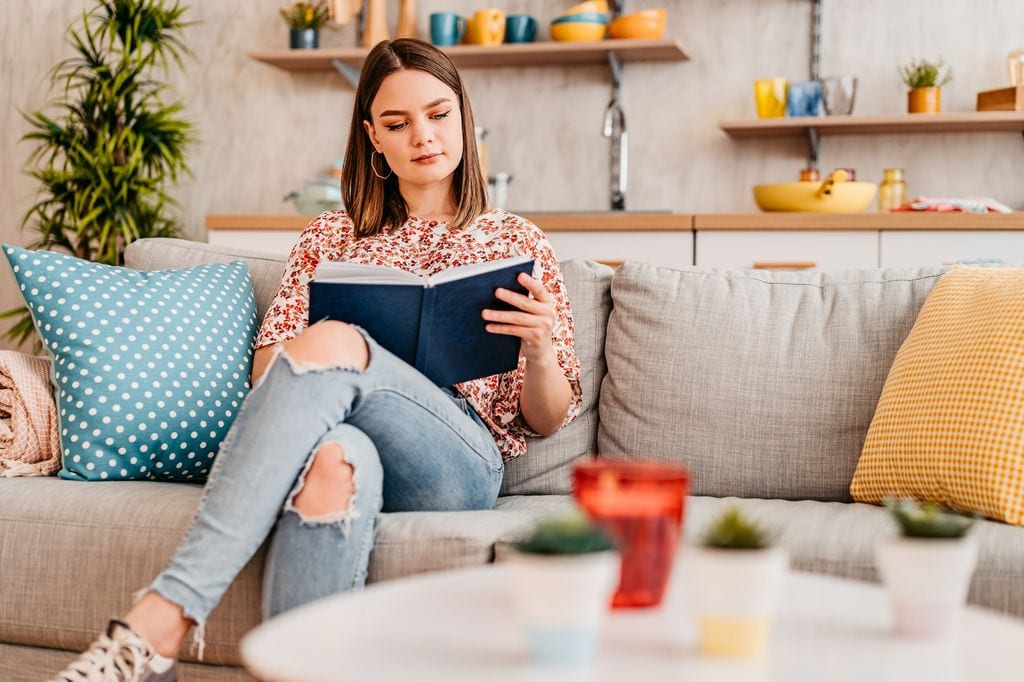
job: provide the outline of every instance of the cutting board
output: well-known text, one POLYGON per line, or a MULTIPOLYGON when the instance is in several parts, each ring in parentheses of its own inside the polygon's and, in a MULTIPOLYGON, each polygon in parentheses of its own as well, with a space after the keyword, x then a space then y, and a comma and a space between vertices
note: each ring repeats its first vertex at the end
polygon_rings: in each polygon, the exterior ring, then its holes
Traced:
POLYGON ((976 110, 981 111, 1024 111, 1024 86, 1017 86, 978 92, 976 110))

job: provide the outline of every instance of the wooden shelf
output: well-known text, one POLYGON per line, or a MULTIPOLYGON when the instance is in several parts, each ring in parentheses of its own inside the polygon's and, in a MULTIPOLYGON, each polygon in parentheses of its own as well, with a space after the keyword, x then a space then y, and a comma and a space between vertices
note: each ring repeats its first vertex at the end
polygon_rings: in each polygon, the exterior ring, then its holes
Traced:
POLYGON ((912 114, 885 116, 851 116, 789 117, 766 119, 746 119, 719 121, 719 127, 731 137, 737 139, 788 137, 807 137, 812 129, 820 135, 843 135, 897 133, 939 133, 993 131, 1024 131, 1024 112, 962 112, 964 113, 912 114))
MULTIPOLYGON (((495 67, 567 64, 607 64, 609 54, 613 54, 622 62, 661 61, 685 61, 690 58, 678 41, 667 39, 653 40, 608 40, 589 42, 562 42, 548 41, 524 44, 505 44, 497 46, 460 45, 442 49, 458 67, 495 67)), ((356 68, 360 67, 369 50, 364 48, 259 51, 249 53, 250 58, 290 71, 330 71, 336 68, 335 61, 356 68)))

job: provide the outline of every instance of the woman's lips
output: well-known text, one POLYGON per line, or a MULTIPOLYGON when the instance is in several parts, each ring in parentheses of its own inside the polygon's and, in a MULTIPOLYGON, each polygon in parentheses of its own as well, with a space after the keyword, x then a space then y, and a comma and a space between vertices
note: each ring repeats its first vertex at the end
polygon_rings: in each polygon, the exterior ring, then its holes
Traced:
POLYGON ((426 155, 417 158, 413 160, 416 164, 428 165, 433 163, 439 160, 441 155, 439 152, 435 154, 426 155))

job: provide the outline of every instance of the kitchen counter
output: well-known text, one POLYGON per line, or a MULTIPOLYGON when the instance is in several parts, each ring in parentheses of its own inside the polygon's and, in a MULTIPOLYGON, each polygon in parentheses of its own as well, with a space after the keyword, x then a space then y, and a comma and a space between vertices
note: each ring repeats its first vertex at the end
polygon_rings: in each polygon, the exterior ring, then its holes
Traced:
MULTIPOLYGON (((1024 230, 1024 212, 1009 214, 923 213, 870 213, 848 214, 808 213, 720 213, 690 214, 633 212, 567 213, 563 212, 522 214, 547 232, 615 232, 628 231, 651 232, 754 230, 804 231, 955 230, 1024 230)), ((213 214, 206 217, 206 226, 209 231, 301 231, 315 216, 296 215, 241 215, 213 214)))

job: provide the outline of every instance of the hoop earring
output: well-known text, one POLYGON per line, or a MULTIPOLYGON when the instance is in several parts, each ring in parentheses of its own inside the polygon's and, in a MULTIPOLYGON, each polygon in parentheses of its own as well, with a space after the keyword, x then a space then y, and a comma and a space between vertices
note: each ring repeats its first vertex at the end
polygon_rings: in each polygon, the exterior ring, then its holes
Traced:
MULTIPOLYGON (((375 176, 382 180, 387 180, 392 174, 394 170, 389 168, 389 173, 386 175, 381 175, 377 170, 374 164, 374 159, 379 152, 375 151, 371 153, 371 158, 370 162, 371 168, 375 176)), ((381 154, 382 158, 384 156, 381 154)))

